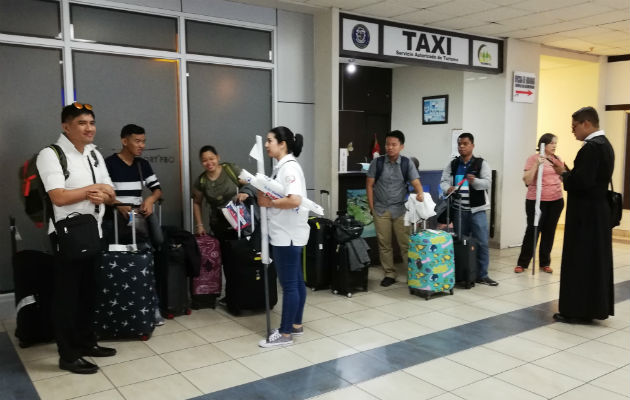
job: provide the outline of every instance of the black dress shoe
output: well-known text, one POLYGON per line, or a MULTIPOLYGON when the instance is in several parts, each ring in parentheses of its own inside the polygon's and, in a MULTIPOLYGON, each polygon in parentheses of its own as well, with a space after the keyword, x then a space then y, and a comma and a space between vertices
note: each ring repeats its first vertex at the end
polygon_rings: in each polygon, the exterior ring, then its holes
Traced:
POLYGON ((566 323, 571 324, 582 324, 587 325, 592 323, 592 320, 588 319, 573 317, 569 317, 564 315, 560 313, 556 313, 553 315, 553 319, 558 322, 566 323))
POLYGON ((389 277, 385 277, 381 282, 380 285, 384 287, 388 287, 395 283, 397 281, 393 278, 389 277))
POLYGON ((83 356, 100 357, 108 357, 116 355, 117 351, 113 348, 104 347, 97 345, 95 345, 92 347, 84 350, 82 353, 83 356))
POLYGON ((59 360, 59 369, 66 370, 78 374, 95 374, 98 370, 98 366, 80 357, 73 361, 67 361, 61 358, 59 360))

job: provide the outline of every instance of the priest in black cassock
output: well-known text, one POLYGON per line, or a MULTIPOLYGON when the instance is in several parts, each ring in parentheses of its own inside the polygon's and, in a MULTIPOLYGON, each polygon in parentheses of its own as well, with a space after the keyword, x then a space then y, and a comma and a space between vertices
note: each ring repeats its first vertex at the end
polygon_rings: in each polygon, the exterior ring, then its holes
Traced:
POLYGON ((554 320, 569 323, 589 323, 594 319, 604 320, 610 315, 614 315, 614 301, 611 210, 606 198, 607 188, 612 176, 614 164, 614 151, 603 130, 599 130, 599 118, 596 110, 591 107, 584 107, 572 114, 572 130, 577 140, 585 141, 574 161, 574 169, 569 171, 565 165, 559 163, 553 167, 562 175, 564 188, 567 192, 567 202, 564 241, 562 255, 559 306, 559 313, 554 314, 554 320))

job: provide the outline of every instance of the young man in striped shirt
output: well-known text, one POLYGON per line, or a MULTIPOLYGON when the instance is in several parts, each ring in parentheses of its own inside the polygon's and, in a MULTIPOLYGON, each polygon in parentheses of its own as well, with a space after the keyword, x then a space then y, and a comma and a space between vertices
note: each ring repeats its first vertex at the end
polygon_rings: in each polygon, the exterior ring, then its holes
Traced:
MULTIPOLYGON (((145 218, 153 214, 153 205, 161 197, 162 193, 159 181, 148 161, 141 157, 146 144, 146 133, 142 127, 130 123, 121 129, 121 139, 122 147, 120 152, 111 155, 104 160, 115 188, 117 203, 131 203, 139 205, 139 211, 145 218), (151 195, 143 199, 142 192, 145 186, 151 191, 151 195)), ((127 219, 131 207, 118 207, 121 214, 127 219)))

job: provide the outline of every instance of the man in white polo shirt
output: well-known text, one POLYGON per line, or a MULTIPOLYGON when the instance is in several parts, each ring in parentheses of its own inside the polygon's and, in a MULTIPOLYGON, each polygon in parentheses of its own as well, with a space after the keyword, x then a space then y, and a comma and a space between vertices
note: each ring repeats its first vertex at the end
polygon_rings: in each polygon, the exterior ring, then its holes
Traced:
MULTIPOLYGON (((66 159, 68 173, 65 177, 59 157, 51 147, 47 147, 40 151, 37 160, 37 167, 45 188, 52 202, 55 221, 62 220, 74 212, 85 214, 93 214, 97 221, 101 236, 101 222, 105 209, 104 204, 112 204, 115 199, 114 189, 102 156, 92 143, 96 132, 94 114, 90 105, 76 102, 63 108, 61 115, 63 133, 59 137, 56 143, 62 150, 66 159)), ((74 373, 89 374, 97 372, 98 366, 84 359, 83 356, 100 357, 116 355, 116 350, 99 346, 92 328, 94 293, 94 278, 97 256, 79 260, 71 260, 58 251, 57 238, 54 226, 51 222, 48 230, 55 253, 53 292, 53 321, 58 350, 60 356, 59 367, 74 373)))

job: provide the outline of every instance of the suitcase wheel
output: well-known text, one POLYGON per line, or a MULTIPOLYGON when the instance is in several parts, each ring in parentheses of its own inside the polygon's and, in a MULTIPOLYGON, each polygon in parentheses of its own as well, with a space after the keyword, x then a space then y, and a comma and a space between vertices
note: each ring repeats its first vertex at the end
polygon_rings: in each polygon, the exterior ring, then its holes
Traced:
POLYGON ((450 295, 453 295, 454 293, 453 289, 450 289, 449 291, 450 295))
POLYGON ((165 317, 167 319, 174 319, 175 315, 172 313, 167 313, 165 317))
POLYGON ((150 335, 144 335, 144 334, 140 336, 140 340, 143 341, 148 341, 150 337, 150 335))
POLYGON ((313 291, 316 291, 316 288, 315 287, 311 287, 312 292, 313 291))
POLYGON ((336 290, 332 290, 332 293, 336 295, 337 293, 338 295, 338 291, 336 290))
POLYGON ((350 298, 352 297, 352 293, 347 293, 347 297, 350 298))
POLYGON ((187 315, 191 315, 192 311, 191 309, 186 309, 185 314, 187 315))

